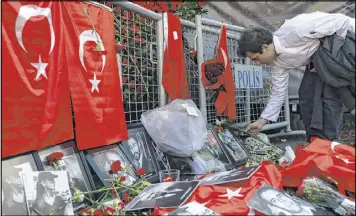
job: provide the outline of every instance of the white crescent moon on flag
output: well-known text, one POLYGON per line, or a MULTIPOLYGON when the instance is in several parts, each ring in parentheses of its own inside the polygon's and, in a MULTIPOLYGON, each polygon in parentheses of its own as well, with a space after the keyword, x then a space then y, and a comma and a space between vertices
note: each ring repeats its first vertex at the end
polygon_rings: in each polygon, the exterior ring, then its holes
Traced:
MULTIPOLYGON (((80 40, 79 49, 79 58, 82 65, 85 70, 87 71, 87 70, 84 64, 84 46, 85 42, 92 41, 96 43, 96 44, 100 43, 100 47, 101 47, 100 51, 104 51, 105 49, 103 43, 99 34, 92 30, 84 30, 79 36, 79 42, 80 40)), ((103 63, 101 72, 102 72, 105 66, 106 59, 106 55, 102 55, 102 63, 103 63)))
POLYGON ((53 25, 52 21, 51 10, 50 8, 42 8, 35 5, 23 5, 19 10, 19 12, 16 19, 15 26, 16 37, 19 44, 26 53, 27 51, 24 46, 22 38, 22 34, 24 26, 28 20, 32 17, 37 16, 46 16, 49 24, 51 37, 51 44, 49 53, 51 53, 54 47, 55 41, 55 37, 53 25))
POLYGON ((227 62, 228 64, 227 60, 228 62, 227 57, 227 56, 225 52, 221 47, 220 49, 221 51, 224 59, 225 69, 227 66, 227 62))
POLYGON ((331 147, 332 151, 334 151, 335 153, 335 150, 334 149, 336 145, 341 144, 339 143, 334 141, 331 143, 331 147))

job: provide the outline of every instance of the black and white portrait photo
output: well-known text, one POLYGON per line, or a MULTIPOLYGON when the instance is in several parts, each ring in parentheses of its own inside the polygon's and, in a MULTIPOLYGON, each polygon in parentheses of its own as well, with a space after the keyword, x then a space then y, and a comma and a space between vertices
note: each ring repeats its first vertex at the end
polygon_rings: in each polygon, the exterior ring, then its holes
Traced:
POLYGON ((117 145, 111 145, 89 150, 88 151, 99 170, 97 170, 93 169, 97 172, 101 172, 101 174, 103 174, 105 179, 112 179, 122 175, 126 177, 126 179, 124 183, 128 184, 132 184, 136 181, 137 177, 136 177, 134 169, 130 163, 122 153, 117 145), (121 163, 121 169, 127 168, 126 169, 126 173, 120 171, 117 173, 112 173, 111 170, 111 166, 114 161, 120 161, 121 163))
POLYGON ((220 145, 212 129, 208 129, 208 132, 205 144, 206 147, 211 153, 214 157, 225 164, 229 164, 230 162, 220 145))
POLYGON ((277 189, 271 186, 264 184, 258 190, 253 197, 248 203, 248 207, 255 209, 260 212, 267 215, 331 215, 328 212, 306 201, 294 196, 291 196, 285 192, 277 189))
POLYGON ((134 166, 136 170, 142 168, 144 168, 145 172, 145 174, 152 174, 156 172, 155 165, 155 160, 154 158, 151 154, 151 150, 150 150, 145 136, 147 135, 143 132, 138 132, 130 131, 129 134, 129 139, 125 141, 122 141, 120 148, 124 153, 127 157, 132 165, 134 165, 134 166))
MULTIPOLYGON (((78 190, 82 192, 89 190, 89 182, 84 171, 83 170, 80 165, 81 162, 79 157, 74 150, 74 147, 70 145, 75 143, 72 140, 61 145, 58 145, 47 148, 38 152, 45 171, 55 171, 54 165, 50 165, 46 157, 54 152, 59 152, 63 153, 63 157, 59 165, 59 170, 64 170, 68 172, 68 180, 72 197, 74 194, 74 189, 78 190)), ((73 205, 75 213, 80 208, 84 207, 84 203, 74 202, 73 205)))
POLYGON ((128 211, 143 209, 148 208, 153 208, 156 204, 161 208, 176 208, 183 204, 187 200, 197 187, 200 181, 191 181, 187 182, 181 181, 179 182, 167 182, 149 185, 129 204, 126 206, 125 210, 128 211))
POLYGON ((214 216, 221 215, 217 213, 206 207, 202 204, 201 204, 194 201, 186 204, 167 214, 168 215, 216 215, 214 216))
POLYGON ((249 179, 259 168, 261 166, 257 166, 253 167, 246 167, 248 168, 242 167, 231 170, 222 172, 217 172, 213 174, 210 174, 201 180, 201 185, 213 185, 226 183, 233 182, 241 181, 249 179))
POLYGON ((41 171, 37 172, 25 173, 24 178, 24 185, 29 215, 74 215, 73 207, 71 201, 71 195, 69 187, 68 179, 66 171, 41 171))
POLYGON ((232 134, 229 130, 225 129, 218 133, 218 135, 222 143, 233 158, 236 162, 237 162, 249 159, 248 158, 247 152, 245 150, 232 134))
POLYGON ((27 155, 24 155, 2 161, 2 215, 28 215, 28 211, 25 196, 25 192, 23 184, 23 175, 27 172, 37 171, 37 167, 34 159, 31 153, 27 155))
POLYGON ((166 156, 164 152, 157 147, 153 140, 149 137, 147 137, 148 141, 149 144, 153 147, 154 151, 154 155, 158 160, 158 164, 160 169, 171 169, 171 168, 168 157, 166 156))

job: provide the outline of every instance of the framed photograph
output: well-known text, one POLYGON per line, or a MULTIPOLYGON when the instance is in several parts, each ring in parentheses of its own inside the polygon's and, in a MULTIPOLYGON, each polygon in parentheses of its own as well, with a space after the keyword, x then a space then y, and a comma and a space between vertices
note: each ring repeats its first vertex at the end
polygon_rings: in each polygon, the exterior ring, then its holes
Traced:
POLYGON ((125 211, 130 211, 150 208, 154 208, 155 205, 157 205, 161 208, 176 208, 182 205, 191 195, 197 187, 199 185, 199 181, 177 181, 175 182, 167 182, 149 185, 125 207, 125 211))
POLYGON ((85 156, 89 164, 96 173, 104 185, 108 185, 108 182, 104 179, 112 179, 122 175, 126 177, 125 184, 133 184, 137 179, 133 165, 129 161, 121 151, 118 145, 114 144, 114 145, 105 146, 93 149, 87 150, 85 152, 85 156), (125 174, 121 172, 117 173, 111 173, 111 167, 112 163, 117 160, 121 162, 121 167, 127 169, 125 174))
MULTIPOLYGON (((70 188, 71 194, 74 195, 74 189, 84 192, 85 191, 90 191, 92 188, 87 174, 83 164, 80 156, 75 146, 75 142, 73 140, 65 142, 59 145, 49 147, 39 151, 38 152, 39 157, 43 167, 44 171, 56 171, 55 167, 48 161, 47 157, 53 153, 60 152, 64 155, 60 161, 60 167, 57 169, 67 171, 68 176, 68 180, 70 188)), ((81 209, 85 207, 85 203, 73 202, 74 212, 78 212, 81 209)))
POLYGON ((134 166, 135 170, 142 168, 144 168, 145 172, 145 177, 148 178, 155 176, 157 176, 157 161, 154 156, 152 147, 150 143, 151 139, 143 126, 138 128, 130 129, 128 131, 129 139, 126 141, 122 141, 119 147, 128 159, 130 163, 134 166))
POLYGON ((28 215, 28 211, 25 196, 25 192, 23 184, 23 178, 24 174, 33 172, 38 170, 33 154, 26 154, 2 160, 2 215, 28 215))
POLYGON ((259 168, 261 166, 256 166, 254 167, 248 167, 246 168, 242 167, 228 171, 220 172, 214 173, 216 174, 211 174, 202 179, 200 184, 203 185, 214 185, 241 181, 249 179, 259 168))
POLYGON ((218 133, 218 137, 221 142, 222 145, 232 159, 236 166, 237 165, 242 165, 246 163, 248 159, 248 154, 247 150, 243 147, 242 141, 238 139, 227 129, 225 129, 218 133))
POLYGON ((34 172, 28 172, 24 174, 24 186, 26 195, 26 199, 29 215, 74 215, 73 206, 71 200, 71 194, 69 186, 68 179, 67 171, 38 171, 34 172))
POLYGON ((263 184, 256 192, 253 197, 248 203, 248 206, 266 215, 332 215, 332 214, 323 209, 312 204, 295 196, 290 195, 284 191, 281 191, 273 187, 266 184, 263 184))

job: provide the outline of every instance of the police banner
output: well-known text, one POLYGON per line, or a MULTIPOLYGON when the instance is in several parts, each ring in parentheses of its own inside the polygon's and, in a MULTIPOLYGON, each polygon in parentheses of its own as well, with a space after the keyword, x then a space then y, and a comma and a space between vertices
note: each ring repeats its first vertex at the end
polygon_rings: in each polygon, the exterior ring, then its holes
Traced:
POLYGON ((235 87, 236 89, 245 88, 263 88, 262 66, 249 65, 239 64, 234 64, 233 67, 234 71, 235 87))

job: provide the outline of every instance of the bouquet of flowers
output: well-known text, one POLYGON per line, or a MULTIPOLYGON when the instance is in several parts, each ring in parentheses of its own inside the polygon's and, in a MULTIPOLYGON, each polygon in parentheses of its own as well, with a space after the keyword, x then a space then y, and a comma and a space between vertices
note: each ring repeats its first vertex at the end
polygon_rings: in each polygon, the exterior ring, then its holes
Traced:
POLYGON ((315 178, 308 178, 304 180, 302 184, 299 188, 297 194, 302 198, 311 202, 315 204, 323 207, 333 212, 338 215, 355 215, 355 202, 351 200, 339 193, 337 187, 326 181, 313 177, 315 178))

